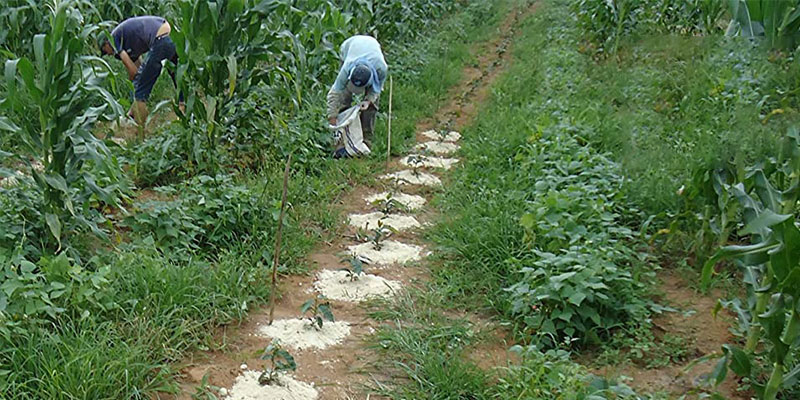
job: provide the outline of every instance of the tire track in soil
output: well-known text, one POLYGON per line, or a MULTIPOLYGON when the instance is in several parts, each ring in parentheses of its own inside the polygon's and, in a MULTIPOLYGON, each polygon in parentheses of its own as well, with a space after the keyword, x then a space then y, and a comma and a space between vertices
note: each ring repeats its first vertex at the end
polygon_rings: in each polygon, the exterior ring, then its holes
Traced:
MULTIPOLYGON (((313 383, 319 393, 318 400, 377 398, 374 394, 366 393, 372 377, 369 365, 374 365, 374 354, 365 348, 365 341, 381 324, 369 319, 364 308, 357 303, 330 301, 336 320, 350 322, 351 334, 340 344, 317 350, 290 350, 297 362, 297 370, 293 375, 299 381, 313 383)), ((451 100, 440 109, 433 118, 420 122, 417 126, 417 142, 431 141, 420 132, 432 129, 458 130, 468 125, 477 114, 480 105, 488 95, 492 84, 509 63, 510 48, 519 23, 538 8, 539 2, 529 3, 522 6, 514 6, 499 26, 494 39, 479 44, 472 50, 477 57, 477 64, 465 67, 461 82, 447 95, 451 100)), ((236 378, 244 371, 240 367, 245 363, 250 370, 263 370, 266 363, 258 358, 271 339, 258 335, 259 327, 266 325, 268 318, 268 309, 258 309, 238 325, 222 327, 219 336, 225 345, 225 351, 196 352, 182 362, 179 399, 190 399, 206 375, 209 385, 230 389, 236 378)), ((315 295, 314 284, 316 273, 306 276, 292 276, 281 278, 280 297, 275 306, 275 320, 298 318, 301 305, 315 295)), ((336 270, 342 268, 341 255, 348 253, 347 246, 357 244, 353 239, 356 229, 347 226, 345 233, 332 242, 320 244, 308 257, 314 271, 325 269, 336 270)), ((380 267, 369 265, 365 267, 366 272, 387 279, 401 282, 403 286, 416 285, 427 279, 427 267, 424 257, 420 262, 380 267)), ((376 186, 358 186, 335 203, 346 215, 376 211, 363 198, 389 189, 389 183, 380 181, 376 186)), ((500 340, 503 344, 487 351, 491 357, 485 357, 486 349, 481 364, 485 367, 505 365, 506 346, 504 340, 500 340)), ((425 247, 416 230, 393 233, 391 240, 425 247)), ((424 196, 428 201, 438 189, 424 186, 402 185, 401 193, 424 196)), ((412 214, 424 226, 435 222, 436 211, 426 207, 412 214)), ((400 162, 401 157, 394 157, 387 171, 396 172, 406 168, 400 162)), ((481 320, 479 316, 468 316, 472 319, 481 320)), ((430 173, 434 172, 432 168, 424 168, 430 173)))

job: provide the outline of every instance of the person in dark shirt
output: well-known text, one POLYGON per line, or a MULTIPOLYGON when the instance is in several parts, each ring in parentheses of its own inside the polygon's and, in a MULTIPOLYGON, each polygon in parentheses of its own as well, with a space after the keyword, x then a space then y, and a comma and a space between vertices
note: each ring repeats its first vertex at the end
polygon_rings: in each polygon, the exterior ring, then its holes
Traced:
MULTIPOLYGON (((134 85, 134 103, 129 113, 139 125, 144 125, 148 113, 146 103, 154 85, 161 73, 163 60, 168 60, 176 66, 178 60, 175 46, 169 36, 171 29, 170 25, 164 18, 155 16, 141 16, 128 19, 119 24, 110 34, 113 41, 113 46, 106 35, 101 35, 97 41, 103 56, 113 55, 123 63, 134 85), (147 60, 142 64, 142 55, 148 53, 147 60)), ((171 78, 176 84, 174 72, 170 71, 171 78)), ((182 94, 179 99, 182 103, 182 94)))

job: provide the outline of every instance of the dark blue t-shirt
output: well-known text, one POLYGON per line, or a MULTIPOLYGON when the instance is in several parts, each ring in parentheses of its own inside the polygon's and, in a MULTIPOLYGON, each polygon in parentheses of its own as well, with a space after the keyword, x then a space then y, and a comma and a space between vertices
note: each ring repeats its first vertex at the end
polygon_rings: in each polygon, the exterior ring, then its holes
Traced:
POLYGON ((157 33, 160 28, 166 21, 164 18, 153 16, 142 16, 127 19, 118 25, 111 33, 114 40, 117 58, 122 50, 126 51, 132 60, 137 60, 142 54, 147 52, 157 37, 157 33))

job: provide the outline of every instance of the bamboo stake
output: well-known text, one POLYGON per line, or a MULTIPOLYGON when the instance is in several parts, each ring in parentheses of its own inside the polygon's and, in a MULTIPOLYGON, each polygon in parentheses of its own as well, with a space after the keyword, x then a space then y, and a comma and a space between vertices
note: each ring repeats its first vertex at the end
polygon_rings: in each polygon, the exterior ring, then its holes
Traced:
POLYGON ((392 107, 393 87, 393 83, 391 75, 389 78, 390 83, 389 104, 388 130, 387 143, 387 167, 389 163, 391 158, 391 138, 392 116, 392 107))
POLYGON ((277 290, 277 272, 281 245, 283 221, 284 220, 288 187, 288 181, 292 156, 291 152, 286 163, 284 174, 281 207, 278 224, 272 269, 271 288, 269 301, 270 305, 269 320, 268 326, 272 324, 274 318, 275 298, 277 290))

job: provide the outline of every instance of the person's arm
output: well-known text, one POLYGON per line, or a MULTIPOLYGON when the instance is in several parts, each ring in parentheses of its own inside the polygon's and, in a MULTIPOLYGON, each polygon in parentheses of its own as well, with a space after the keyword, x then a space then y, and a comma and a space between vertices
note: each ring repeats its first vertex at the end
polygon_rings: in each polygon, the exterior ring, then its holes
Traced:
POLYGON ((345 91, 336 91, 333 86, 327 94, 327 114, 328 120, 331 125, 336 125, 339 111, 343 108, 346 95, 345 91))
POLYGON ((347 88, 346 88, 348 76, 348 72, 344 65, 342 65, 335 81, 328 93, 327 98, 327 102, 328 110, 327 114, 329 122, 333 125, 335 125, 339 110, 344 107, 344 102, 346 95, 347 88))
POLYGON ((128 72, 130 80, 134 80, 138 71, 136 65, 125 50, 119 52, 119 56, 121 61, 122 61, 128 72))

